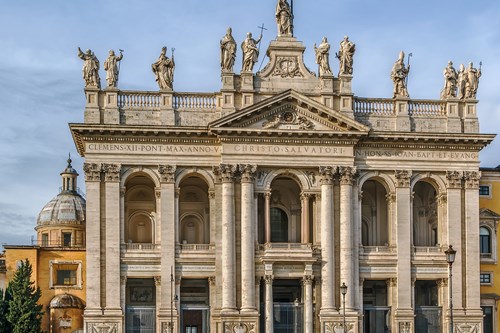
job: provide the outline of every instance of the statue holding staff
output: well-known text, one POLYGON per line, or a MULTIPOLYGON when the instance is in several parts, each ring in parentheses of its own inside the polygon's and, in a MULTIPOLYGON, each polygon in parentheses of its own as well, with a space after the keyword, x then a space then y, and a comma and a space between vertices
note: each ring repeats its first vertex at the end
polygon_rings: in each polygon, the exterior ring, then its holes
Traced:
POLYGON ((110 50, 108 58, 106 59, 104 64, 104 68, 106 71, 106 80, 109 88, 110 87, 117 87, 117 85, 119 74, 119 62, 122 60, 123 56, 122 50, 120 50, 120 55, 116 57, 114 50, 110 50))
POLYGON ((481 67, 482 63, 480 63, 480 68, 478 69, 474 68, 472 62, 470 62, 466 70, 465 71, 466 80, 465 85, 465 98, 471 99, 475 99, 476 97, 478 87, 479 79, 481 76, 481 67))
POLYGON ((175 65, 173 53, 174 48, 172 51, 172 59, 166 57, 167 47, 163 47, 160 55, 157 61, 152 64, 152 70, 156 77, 160 90, 165 90, 172 89, 173 85, 173 82, 175 65))
POLYGON ((256 40, 252 38, 252 34, 247 32, 247 37, 241 45, 241 48, 243 52, 243 59, 242 72, 252 72, 254 64, 258 61, 259 51, 257 44, 262 40, 262 35, 256 40))
POLYGON ((235 41, 232 35, 232 29, 229 27, 225 36, 221 39, 220 43, 221 53, 221 68, 223 72, 233 72, 233 68, 236 56, 236 52, 237 46, 235 41))
POLYGON ((85 82, 85 87, 92 87, 100 89, 100 82, 99 71, 100 65, 99 61, 93 52, 88 48, 85 53, 78 47, 78 57, 85 61, 83 65, 82 72, 83 78, 85 82))
POLYGON ((406 67, 404 63, 404 59, 405 55, 403 51, 401 51, 398 59, 394 64, 391 73, 391 78, 393 81, 394 86, 393 91, 393 98, 400 97, 409 97, 407 89, 407 84, 406 80, 411 66, 406 67))

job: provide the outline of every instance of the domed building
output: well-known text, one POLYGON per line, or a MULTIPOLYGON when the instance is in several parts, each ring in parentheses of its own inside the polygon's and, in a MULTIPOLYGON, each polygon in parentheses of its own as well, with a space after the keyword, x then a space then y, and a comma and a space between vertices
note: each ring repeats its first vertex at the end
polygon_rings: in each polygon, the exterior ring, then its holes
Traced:
POLYGON ((41 290, 42 294, 39 303, 43 305, 44 315, 42 322, 42 330, 50 333, 69 332, 67 333, 83 332, 83 311, 85 307, 85 283, 84 278, 85 266, 85 242, 86 200, 77 187, 78 172, 72 167, 70 157, 67 166, 60 174, 62 183, 58 194, 43 207, 38 216, 36 225, 37 239, 33 241, 31 245, 4 245, 5 251, 6 283, 14 276, 18 263, 22 260, 29 259, 33 269, 32 279, 41 290))

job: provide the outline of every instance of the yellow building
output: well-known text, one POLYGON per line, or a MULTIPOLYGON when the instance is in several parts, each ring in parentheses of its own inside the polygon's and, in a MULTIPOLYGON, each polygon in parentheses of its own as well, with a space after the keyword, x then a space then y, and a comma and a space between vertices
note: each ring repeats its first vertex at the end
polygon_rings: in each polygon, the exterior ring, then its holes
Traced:
POLYGON ((39 303, 43 304, 45 313, 42 322, 42 330, 50 333, 63 332, 68 333, 83 332, 83 313, 85 297, 85 288, 84 273, 86 268, 85 261, 85 199, 78 193, 77 182, 78 173, 72 168, 70 158, 66 169, 61 173, 62 179, 61 192, 42 209, 37 220, 37 241, 30 245, 4 245, 5 251, 3 259, 5 274, 5 286, 12 278, 20 261, 28 259, 32 265, 33 269, 32 279, 41 290, 42 294, 39 303))
POLYGON ((498 264, 498 250, 499 242, 497 236, 497 229, 500 218, 500 165, 495 168, 481 168, 482 175, 479 189, 480 199, 480 245, 481 259, 480 272, 481 294, 481 303, 484 313, 484 333, 497 332, 500 328, 500 313, 497 308, 500 297, 500 267, 498 264))

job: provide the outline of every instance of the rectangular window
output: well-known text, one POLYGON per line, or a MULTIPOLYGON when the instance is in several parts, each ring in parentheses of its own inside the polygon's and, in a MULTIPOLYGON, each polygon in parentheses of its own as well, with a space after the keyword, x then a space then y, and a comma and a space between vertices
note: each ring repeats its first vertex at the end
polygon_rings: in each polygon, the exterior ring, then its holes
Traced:
POLYGON ((43 233, 42 236, 42 242, 41 246, 47 247, 48 245, 49 247, 49 238, 47 233, 43 233))
POLYGON ((81 288, 81 261, 50 261, 50 271, 51 277, 49 285, 50 288, 57 287, 72 287, 81 288))
POLYGON ((480 276, 480 283, 483 284, 491 284, 491 273, 481 273, 480 276))
POLYGON ((61 234, 63 235, 63 246, 67 247, 71 246, 71 235, 72 237, 71 233, 65 233, 61 234))
POLYGON ((488 185, 480 185, 479 188, 479 195, 484 196, 490 196, 490 186, 488 185))

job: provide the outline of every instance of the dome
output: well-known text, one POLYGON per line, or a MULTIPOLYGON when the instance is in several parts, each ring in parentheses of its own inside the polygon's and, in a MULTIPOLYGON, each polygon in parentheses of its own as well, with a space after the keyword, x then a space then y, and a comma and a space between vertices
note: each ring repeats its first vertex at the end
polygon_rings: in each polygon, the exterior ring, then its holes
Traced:
POLYGON ((85 217, 86 201, 78 193, 66 191, 59 194, 44 206, 38 216, 37 222, 37 226, 47 225, 76 224, 85 224, 85 217))
POLYGON ((67 161, 67 166, 61 174, 63 186, 61 192, 54 198, 44 206, 38 216, 37 223, 37 227, 53 225, 81 225, 85 223, 85 212, 86 204, 85 200, 78 192, 76 185, 78 174, 71 164, 71 158, 69 157, 67 161))
POLYGON ((57 295, 51 300, 50 304, 50 308, 73 308, 84 309, 84 305, 83 301, 79 298, 73 295, 64 293, 66 294, 57 295))

